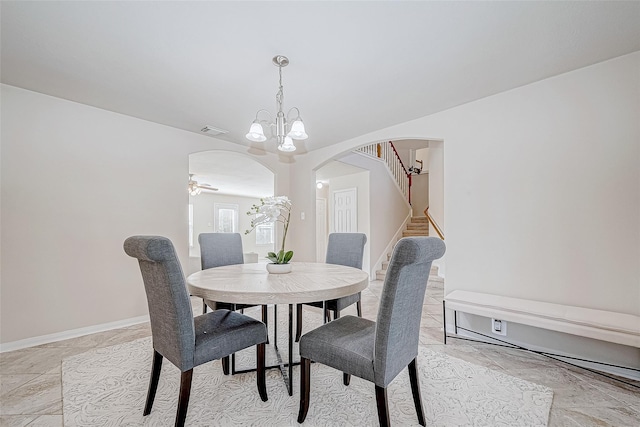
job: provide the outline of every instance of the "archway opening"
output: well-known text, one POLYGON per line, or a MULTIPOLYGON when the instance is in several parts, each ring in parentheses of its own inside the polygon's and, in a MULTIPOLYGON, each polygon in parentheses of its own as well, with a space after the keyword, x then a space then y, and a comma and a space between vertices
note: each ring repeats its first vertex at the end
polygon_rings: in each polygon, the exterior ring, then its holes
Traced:
POLYGON ((245 255, 245 262, 256 262, 275 248, 276 233, 273 226, 265 225, 248 234, 244 232, 251 229, 251 216, 247 215, 252 205, 260 203, 260 198, 274 195, 275 176, 273 172, 249 156, 239 153, 215 150, 189 154, 189 273, 200 270, 200 250, 197 237, 200 233, 223 232, 238 232, 242 237, 243 251, 245 255))

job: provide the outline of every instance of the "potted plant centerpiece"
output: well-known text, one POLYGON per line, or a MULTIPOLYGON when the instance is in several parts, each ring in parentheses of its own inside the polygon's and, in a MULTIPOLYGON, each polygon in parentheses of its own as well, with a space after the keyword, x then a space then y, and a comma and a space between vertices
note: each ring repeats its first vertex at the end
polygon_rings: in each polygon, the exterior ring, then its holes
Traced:
POLYGON ((292 203, 287 196, 273 196, 260 199, 260 205, 254 204, 246 215, 255 216, 251 222, 251 229, 244 232, 247 234, 254 230, 258 225, 276 223, 278 222, 283 224, 283 232, 281 248, 278 253, 268 251, 267 258, 272 262, 266 265, 269 273, 281 274, 291 272, 291 265, 289 262, 293 256, 293 251, 285 251, 285 244, 290 220, 292 203))

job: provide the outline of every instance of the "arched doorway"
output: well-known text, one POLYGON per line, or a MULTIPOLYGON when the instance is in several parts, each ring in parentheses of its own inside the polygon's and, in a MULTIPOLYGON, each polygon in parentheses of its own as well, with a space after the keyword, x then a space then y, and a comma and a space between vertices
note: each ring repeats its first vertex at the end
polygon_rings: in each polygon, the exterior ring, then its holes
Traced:
POLYGON ((236 232, 241 233, 246 262, 252 262, 274 250, 275 232, 272 227, 264 226, 253 232, 245 234, 250 228, 251 217, 247 215, 252 205, 260 202, 260 198, 274 195, 274 173, 266 167, 252 158, 241 153, 215 150, 189 154, 190 193, 189 198, 189 274, 200 269, 200 250, 197 237, 200 233, 221 232, 236 232))
POLYGON ((369 144, 341 154, 321 164, 315 169, 316 225, 316 260, 321 261, 324 256, 327 234, 335 230, 331 222, 335 214, 331 204, 336 189, 347 189, 356 188, 358 203, 366 205, 358 208, 358 231, 367 234, 369 240, 365 249, 365 259, 362 266, 368 266, 368 271, 373 278, 391 252, 398 238, 402 237, 404 229, 413 216, 424 216, 425 207, 430 206, 430 212, 443 213, 443 141, 416 138, 410 139, 392 140, 393 150, 384 148, 380 151, 376 149, 377 143, 369 144), (404 193, 401 183, 396 180, 393 167, 385 162, 385 155, 390 153, 399 158, 402 166, 395 166, 396 170, 404 170, 410 177, 409 191, 404 193))

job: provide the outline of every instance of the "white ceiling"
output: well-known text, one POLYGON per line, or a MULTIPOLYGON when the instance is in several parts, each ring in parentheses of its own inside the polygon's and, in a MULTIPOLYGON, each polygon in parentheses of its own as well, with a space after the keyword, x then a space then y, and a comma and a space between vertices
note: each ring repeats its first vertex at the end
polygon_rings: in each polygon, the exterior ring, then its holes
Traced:
POLYGON ((270 58, 277 54, 287 55, 292 63, 283 70, 285 108, 299 107, 310 136, 296 153, 316 149, 360 135, 640 49, 640 2, 282 2, 23 2, 1 2, 1 78, 5 83, 194 132, 209 124, 230 131, 218 138, 249 146, 244 136, 258 109, 265 108, 274 113, 278 73, 270 58))
POLYGON ((332 161, 319 168, 316 172, 316 181, 325 183, 329 180, 333 178, 364 172, 365 170, 349 164, 338 161, 332 161))
MULTIPOLYGON (((211 194, 221 194, 260 198, 274 195, 274 174, 266 167, 248 157, 241 154, 224 151, 208 151, 191 154, 189 158, 189 172, 199 184, 208 184, 218 189, 217 193, 206 191, 211 194)), ((187 187, 187 183, 185 179, 185 192, 187 187)))

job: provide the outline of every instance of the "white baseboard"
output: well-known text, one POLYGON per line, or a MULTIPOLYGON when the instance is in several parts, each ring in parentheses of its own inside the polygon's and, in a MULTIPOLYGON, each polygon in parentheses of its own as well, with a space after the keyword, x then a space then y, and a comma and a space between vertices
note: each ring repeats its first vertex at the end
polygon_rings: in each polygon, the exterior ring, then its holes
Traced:
POLYGON ((149 321, 149 315, 142 316, 81 328, 40 336, 25 339, 6 343, 0 344, 0 353, 36 346, 78 337, 95 333, 131 326, 149 321))

